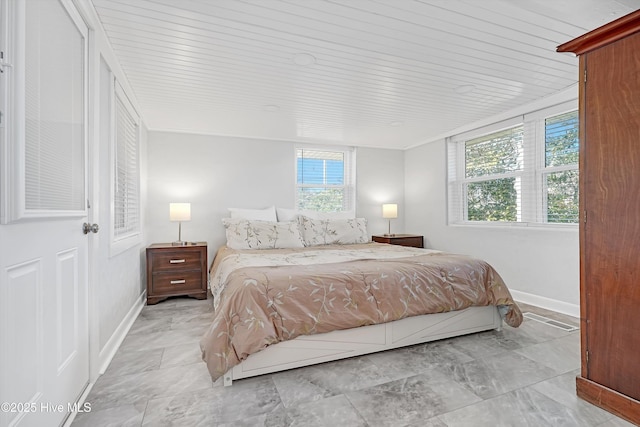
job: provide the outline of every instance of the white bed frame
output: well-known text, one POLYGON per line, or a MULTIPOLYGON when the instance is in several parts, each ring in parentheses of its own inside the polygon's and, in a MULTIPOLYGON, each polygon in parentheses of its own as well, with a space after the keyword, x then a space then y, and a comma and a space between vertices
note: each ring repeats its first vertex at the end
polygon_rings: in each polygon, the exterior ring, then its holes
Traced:
POLYGON ((411 317, 387 323, 331 332, 317 335, 300 336, 292 340, 278 343, 250 356, 240 364, 235 366, 224 375, 224 386, 231 386, 233 381, 240 379, 326 362, 452 337, 493 329, 501 330, 502 322, 496 307, 488 306, 485 307, 471 307, 464 310, 411 317))

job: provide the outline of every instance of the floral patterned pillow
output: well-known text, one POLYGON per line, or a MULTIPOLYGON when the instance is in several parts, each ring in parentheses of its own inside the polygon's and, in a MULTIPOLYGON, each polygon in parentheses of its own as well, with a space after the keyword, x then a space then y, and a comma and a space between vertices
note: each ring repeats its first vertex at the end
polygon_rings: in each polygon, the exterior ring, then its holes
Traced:
POLYGON ((302 236, 305 246, 310 246, 334 244, 346 244, 367 243, 369 238, 366 226, 367 222, 365 218, 339 219, 325 219, 317 220, 301 215, 298 218, 302 236))
POLYGON ((233 249, 267 249, 290 248, 298 248, 305 247, 296 221, 288 222, 280 222, 252 220, 248 220, 236 218, 223 218, 222 222, 226 228, 227 246, 233 249))

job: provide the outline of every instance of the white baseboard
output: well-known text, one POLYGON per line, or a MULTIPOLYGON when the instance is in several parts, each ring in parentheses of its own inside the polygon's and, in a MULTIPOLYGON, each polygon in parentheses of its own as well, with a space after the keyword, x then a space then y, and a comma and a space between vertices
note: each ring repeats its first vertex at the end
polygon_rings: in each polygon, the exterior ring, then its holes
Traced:
POLYGON ((146 289, 135 302, 129 311, 118 326, 104 347, 100 350, 98 363, 100 375, 104 374, 114 356, 145 304, 146 300, 146 289))
MULTIPOLYGON (((89 394, 95 384, 90 382, 76 402, 76 409, 83 407, 89 394)), ((71 412, 63 424, 63 427, 70 427, 73 423, 74 420, 78 414, 78 410, 71 412)))
POLYGON ((578 305, 565 302, 536 295, 510 289, 510 292, 513 298, 517 301, 554 311, 578 318, 580 318, 580 306, 578 305))

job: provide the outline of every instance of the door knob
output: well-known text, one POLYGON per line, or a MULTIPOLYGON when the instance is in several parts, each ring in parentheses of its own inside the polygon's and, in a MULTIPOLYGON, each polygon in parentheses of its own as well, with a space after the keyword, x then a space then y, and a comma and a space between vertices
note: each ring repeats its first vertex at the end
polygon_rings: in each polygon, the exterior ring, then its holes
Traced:
POLYGON ((99 225, 94 223, 95 224, 84 223, 83 226, 83 233, 86 234, 91 233, 89 232, 98 233, 99 229, 99 225))

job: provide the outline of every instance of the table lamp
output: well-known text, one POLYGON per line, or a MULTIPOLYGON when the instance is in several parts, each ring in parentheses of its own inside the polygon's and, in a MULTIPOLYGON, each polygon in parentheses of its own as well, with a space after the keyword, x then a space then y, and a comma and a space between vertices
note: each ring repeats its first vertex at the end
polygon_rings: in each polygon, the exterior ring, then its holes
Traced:
POLYGON ((172 242, 172 245, 177 246, 187 245, 188 243, 181 240, 181 222, 191 220, 191 207, 190 203, 170 203, 170 221, 175 222, 179 222, 179 235, 177 241, 172 242))
POLYGON ((385 236, 393 236, 390 231, 390 227, 391 219, 393 219, 397 218, 397 204, 383 204, 382 207, 382 217, 386 219, 388 219, 389 225, 388 232, 385 236))

